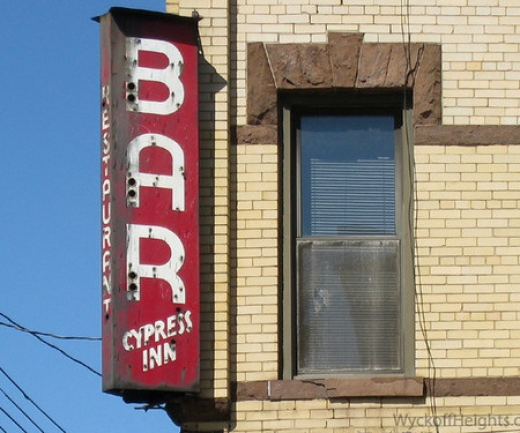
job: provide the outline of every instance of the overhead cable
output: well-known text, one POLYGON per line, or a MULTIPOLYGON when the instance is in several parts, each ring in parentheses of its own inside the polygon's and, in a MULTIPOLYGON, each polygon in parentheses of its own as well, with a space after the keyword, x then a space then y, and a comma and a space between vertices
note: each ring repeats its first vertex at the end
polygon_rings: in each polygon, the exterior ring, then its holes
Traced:
MULTIPOLYGON (((100 377, 103 375, 82 361, 70 355, 65 351, 57 346, 47 341, 39 335, 34 333, 29 333, 36 338, 41 342, 46 345, 57 351, 67 358, 80 365, 84 367, 93 373, 100 377)), ((17 323, 12 319, 3 313, 0 312, 0 316, 7 320, 13 325, 20 328, 25 328, 17 323)))
POLYGON ((30 403, 34 406, 50 421, 63 433, 67 433, 61 426, 36 403, 33 399, 29 397, 25 391, 12 379, 2 367, 0 367, 0 372, 15 386, 30 403))
POLYGON ((35 426, 41 433, 45 433, 43 429, 22 409, 1 387, 0 386, 0 391, 17 409, 35 426))
POLYGON ((101 341, 101 337, 77 336, 64 336, 38 331, 33 330, 20 326, 18 326, 1 321, 0 322, 0 326, 2 326, 17 330, 25 333, 58 339, 67 340, 95 341, 101 341))
POLYGON ((3 407, 0 407, 0 411, 4 413, 17 427, 25 433, 29 433, 11 416, 3 407))
MULTIPOLYGON (((413 234, 414 243, 411 246, 414 262, 414 274, 415 302, 417 310, 418 323, 424 342, 427 354, 429 375, 431 379, 430 383, 432 396, 435 395, 435 391, 437 371, 429 337, 428 335, 427 322, 425 315, 422 280, 419 251, 419 245, 417 229, 419 220, 418 215, 419 206, 418 185, 414 155, 412 151, 411 138, 409 133, 410 125, 406 125, 405 130, 409 154, 409 163, 410 175, 413 176, 413 197, 410 197, 409 212, 413 211, 414 217, 410 221, 411 226, 410 230, 413 234)), ((413 89, 417 72, 417 63, 412 66, 411 50, 412 52, 410 18, 411 18, 410 7, 410 0, 401 0, 401 33, 406 62, 405 78, 403 90, 404 90, 404 100, 406 105, 408 79, 411 77, 412 81, 411 85, 413 89)), ((436 399, 432 397, 430 400, 430 409, 433 417, 437 416, 437 404, 436 399)), ((435 432, 439 433, 439 425, 435 425, 435 432)))

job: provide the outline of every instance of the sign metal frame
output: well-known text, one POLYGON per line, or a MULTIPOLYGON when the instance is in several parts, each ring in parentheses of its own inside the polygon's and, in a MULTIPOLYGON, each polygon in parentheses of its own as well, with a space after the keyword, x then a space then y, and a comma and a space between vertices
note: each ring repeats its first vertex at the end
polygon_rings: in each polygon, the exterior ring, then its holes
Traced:
POLYGON ((159 393, 198 392, 200 377, 200 318, 199 196, 198 57, 199 50, 197 19, 167 14, 122 8, 113 8, 99 19, 101 32, 101 128, 102 268, 102 336, 103 390, 133 401, 148 401, 159 393))

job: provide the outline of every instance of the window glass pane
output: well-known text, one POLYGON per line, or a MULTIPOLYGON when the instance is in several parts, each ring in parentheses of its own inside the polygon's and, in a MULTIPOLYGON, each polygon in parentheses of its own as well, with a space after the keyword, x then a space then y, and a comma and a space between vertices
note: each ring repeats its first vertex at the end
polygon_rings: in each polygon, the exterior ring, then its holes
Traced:
POLYGON ((298 241, 297 253, 299 265, 298 276, 300 291, 298 302, 298 373, 303 374, 379 371, 393 372, 400 370, 400 311, 399 240, 319 241, 298 241))
POLYGON ((301 236, 370 235, 395 235, 395 170, 394 115, 302 115, 300 129, 301 134, 300 151, 301 236))

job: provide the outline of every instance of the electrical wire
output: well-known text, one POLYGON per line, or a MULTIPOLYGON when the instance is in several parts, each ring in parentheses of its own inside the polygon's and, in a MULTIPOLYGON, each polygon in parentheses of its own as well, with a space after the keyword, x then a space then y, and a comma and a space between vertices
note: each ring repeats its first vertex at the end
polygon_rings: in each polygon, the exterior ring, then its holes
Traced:
POLYGON ((26 399, 42 413, 46 418, 50 421, 63 433, 68 433, 49 415, 31 398, 28 395, 7 373, 2 367, 0 367, 0 371, 21 393, 24 397, 26 399))
POLYGON ((0 430, 5 433, 8 433, 7 430, 5 430, 0 424, 0 430))
MULTIPOLYGON (((430 393, 430 410, 433 416, 437 416, 437 407, 435 399, 435 388, 437 372, 426 325, 422 284, 422 277, 419 260, 418 249, 419 248, 417 232, 418 222, 418 193, 414 153, 412 149, 412 141, 410 135, 410 126, 408 116, 405 116, 405 134, 409 154, 408 155, 409 171, 413 186, 413 194, 410 194, 409 209, 410 215, 414 215, 410 219, 410 232, 413 233, 413 244, 410 245, 412 255, 414 271, 413 273, 415 293, 415 302, 417 310, 419 326, 422 334, 426 349, 428 358, 428 374, 431 378, 430 393)), ((417 65, 412 65, 411 51, 412 51, 410 24, 410 0, 401 0, 401 31, 403 47, 405 54, 406 68, 404 76, 403 91, 403 102, 406 109, 408 104, 407 97, 408 90, 407 89, 409 79, 412 78, 410 85, 412 91, 415 85, 415 75, 417 71, 417 65)), ((435 429, 437 433, 439 432, 439 426, 435 424, 435 429)), ((418 62, 419 61, 421 52, 419 52, 418 62)))
POLYGON ((39 335, 39 336, 65 340, 93 341, 101 341, 101 337, 77 336, 65 336, 33 330, 20 326, 18 326, 1 321, 0 320, 0 325, 8 328, 35 335, 39 335))
MULTIPOLYGON (((83 362, 73 357, 62 349, 48 342, 42 337, 46 337, 67 340, 98 341, 102 339, 95 337, 59 336, 55 334, 32 330, 21 325, 8 316, 4 313, 0 312, 0 316, 7 320, 9 323, 0 321, 0 325, 22 332, 27 333, 35 337, 42 343, 56 350, 67 358, 84 367, 96 375, 101 376, 101 374, 83 362)), ((33 400, 27 394, 1 366, 0 371, 22 394, 27 400, 31 403, 50 421, 63 433, 68 433, 33 400)), ((0 392, 36 427, 41 433, 45 433, 43 429, 10 397, 7 394, 1 387, 0 392)), ((4 409, 0 409, 14 422, 14 420, 4 409)))
POLYGON ((24 429, 4 408, 0 406, 0 411, 4 413, 17 427, 25 433, 29 433, 24 429))
MULTIPOLYGON (((48 346, 57 351, 64 356, 70 360, 82 366, 91 372, 100 377, 103 375, 82 361, 70 355, 65 351, 57 346, 47 341, 36 333, 30 332, 30 334, 36 338, 42 343, 48 346)), ((0 311, 0 316, 4 318, 13 325, 20 328, 27 329, 22 326, 6 315, 0 311)))
MULTIPOLYGON (((10 323, 0 321, 0 325, 22 332, 27 333, 35 337, 42 343, 54 349, 67 358, 87 369, 98 376, 101 376, 101 374, 80 360, 75 358, 62 349, 48 342, 42 337, 46 337, 67 340, 99 341, 101 338, 91 337, 63 336, 54 334, 31 330, 21 325, 5 314, 0 311, 0 315, 10 323)), ((27 394, 7 373, 1 366, 0 371, 22 394, 32 404, 50 421, 63 433, 68 433, 33 400, 27 394)), ((41 433, 45 433, 43 429, 11 398, 7 394, 1 387, 0 391, 41 433)), ((14 419, 13 417, 9 415, 5 409, 0 408, 2 412, 23 431, 27 433, 14 419)), ((4 428, 0 428, 0 430, 6 433, 4 428)))
POLYGON ((0 391, 17 409, 35 426, 41 433, 45 433, 43 429, 22 409, 1 387, 0 386, 0 391))

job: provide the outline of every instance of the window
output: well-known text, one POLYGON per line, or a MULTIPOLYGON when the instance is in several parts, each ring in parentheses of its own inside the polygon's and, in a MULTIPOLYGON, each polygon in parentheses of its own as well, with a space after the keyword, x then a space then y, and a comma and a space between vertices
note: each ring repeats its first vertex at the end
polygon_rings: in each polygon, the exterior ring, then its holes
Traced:
POLYGON ((403 127, 407 113, 398 99, 368 107, 369 98, 362 103, 346 107, 329 106, 310 109, 303 105, 287 104, 284 115, 284 377, 377 374, 410 374, 413 369, 413 268, 410 235, 411 230, 410 201, 411 179, 408 161, 409 149, 403 127))

